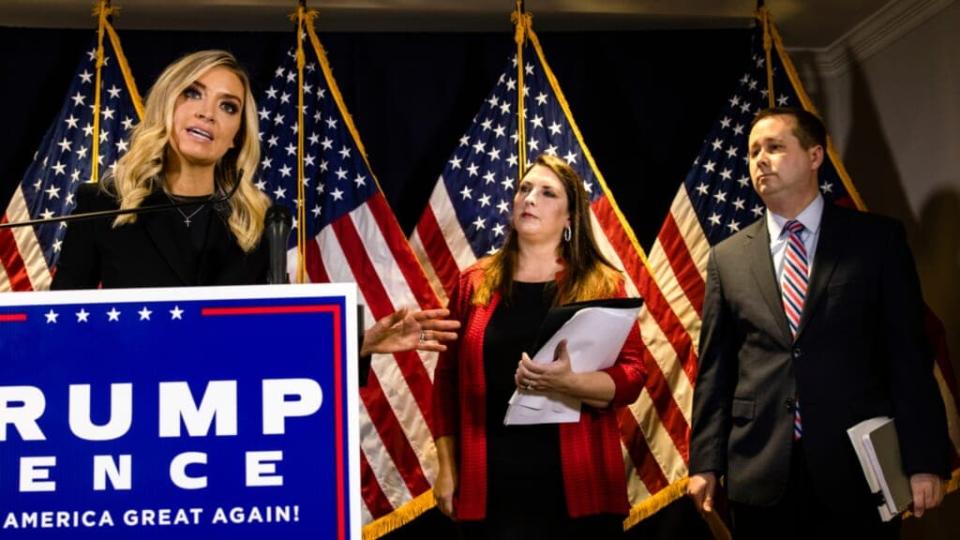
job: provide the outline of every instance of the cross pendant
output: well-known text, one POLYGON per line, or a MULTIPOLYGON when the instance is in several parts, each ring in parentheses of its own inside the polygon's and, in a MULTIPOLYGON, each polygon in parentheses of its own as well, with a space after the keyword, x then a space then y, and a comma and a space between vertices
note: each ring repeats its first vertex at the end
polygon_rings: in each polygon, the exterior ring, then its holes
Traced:
POLYGON ((185 218, 184 220, 184 224, 189 228, 191 224, 191 219, 189 218, 185 218))

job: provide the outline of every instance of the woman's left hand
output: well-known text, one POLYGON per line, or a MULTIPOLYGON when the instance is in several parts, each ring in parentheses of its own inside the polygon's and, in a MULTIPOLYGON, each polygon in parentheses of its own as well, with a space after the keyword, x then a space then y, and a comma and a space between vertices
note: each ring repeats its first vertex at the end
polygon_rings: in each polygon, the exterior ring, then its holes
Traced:
POLYGON ((377 353, 390 353, 417 349, 424 351, 446 351, 445 342, 457 339, 457 331, 460 327, 459 320, 443 319, 451 314, 448 309, 417 310, 401 309, 378 321, 366 331, 360 353, 361 356, 377 353))
POLYGON ((566 340, 562 340, 556 348, 553 362, 543 364, 535 363, 527 354, 523 353, 515 375, 515 381, 519 389, 531 391, 550 393, 568 393, 570 377, 573 375, 566 340))

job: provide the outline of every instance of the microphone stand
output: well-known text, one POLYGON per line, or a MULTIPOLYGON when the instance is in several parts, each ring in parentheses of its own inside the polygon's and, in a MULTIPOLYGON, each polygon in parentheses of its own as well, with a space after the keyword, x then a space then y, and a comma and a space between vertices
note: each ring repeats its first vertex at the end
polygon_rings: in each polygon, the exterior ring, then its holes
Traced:
POLYGON ((215 205, 228 201, 238 190, 240 183, 239 178, 229 192, 221 197, 203 202, 190 201, 124 209, 98 211, 79 214, 75 214, 17 222, 0 223, 0 230, 29 226, 49 224, 61 222, 70 222, 132 214, 150 213, 190 206, 194 207, 198 206, 215 205))

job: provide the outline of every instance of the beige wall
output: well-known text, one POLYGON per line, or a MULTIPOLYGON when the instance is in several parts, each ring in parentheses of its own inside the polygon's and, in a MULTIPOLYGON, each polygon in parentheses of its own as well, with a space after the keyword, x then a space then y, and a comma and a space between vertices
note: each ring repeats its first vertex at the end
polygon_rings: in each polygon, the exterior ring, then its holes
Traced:
MULTIPOLYGON (((853 62, 845 73, 825 77, 818 73, 816 53, 795 53, 798 68, 833 137, 833 141, 868 207, 873 211, 897 217, 906 224, 927 301, 945 325, 955 372, 960 372, 960 2, 954 2, 918 26, 866 58, 853 62)), ((906 520, 903 538, 960 538, 960 493, 953 493, 943 507, 922 520, 906 520)))

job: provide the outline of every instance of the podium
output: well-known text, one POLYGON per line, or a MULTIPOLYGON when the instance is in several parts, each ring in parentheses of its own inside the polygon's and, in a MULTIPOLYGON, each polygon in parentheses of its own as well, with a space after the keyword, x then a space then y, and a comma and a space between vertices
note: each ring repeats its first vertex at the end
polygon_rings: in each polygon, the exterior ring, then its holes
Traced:
POLYGON ((208 539, 215 538, 360 539, 356 286, 352 284, 325 284, 11 293, 0 295, 0 538, 123 539, 208 539))

